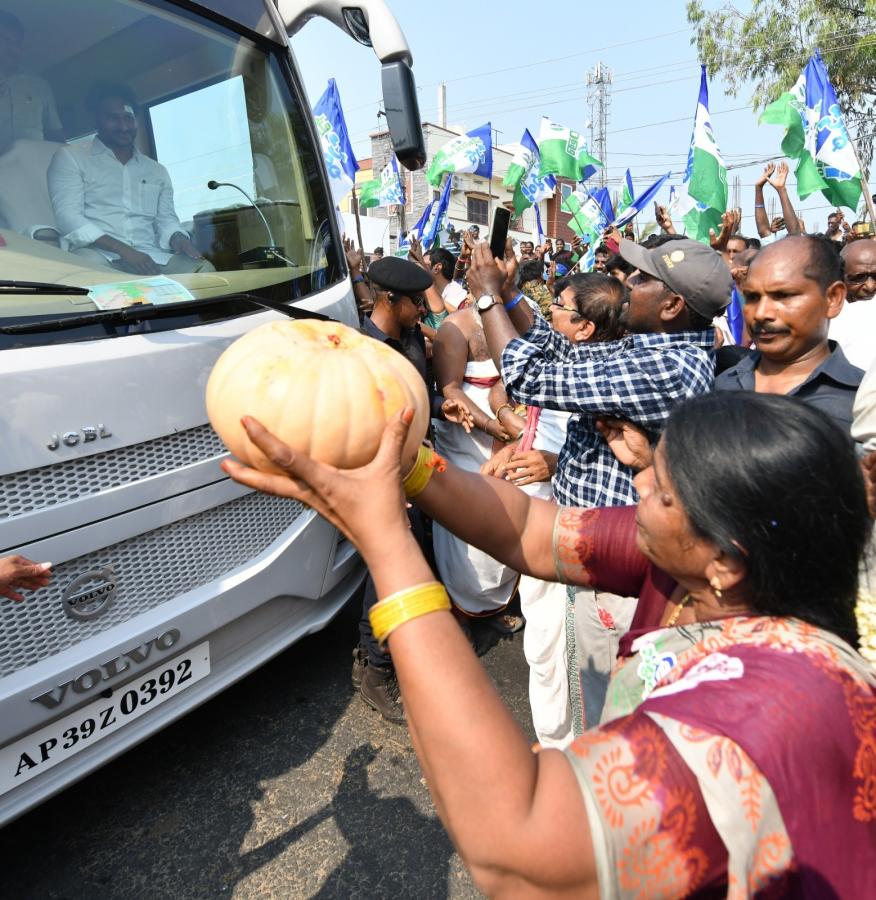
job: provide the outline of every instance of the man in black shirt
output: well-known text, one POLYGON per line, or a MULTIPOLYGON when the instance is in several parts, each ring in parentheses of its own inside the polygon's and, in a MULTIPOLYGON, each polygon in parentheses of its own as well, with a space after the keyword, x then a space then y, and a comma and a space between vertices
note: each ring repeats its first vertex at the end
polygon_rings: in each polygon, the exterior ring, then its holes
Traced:
POLYGON ((372 312, 364 317, 361 328, 363 333, 391 346, 406 357, 426 380, 425 340, 419 326, 420 318, 425 312, 425 301, 422 293, 433 284, 432 276, 411 261, 397 257, 386 257, 371 264, 367 275, 377 295, 372 312))
POLYGON ((788 237, 762 248, 751 263, 743 288, 745 321, 757 349, 716 379, 716 390, 748 390, 792 396, 825 412, 846 432, 850 432, 855 394, 864 372, 849 363, 839 345, 828 339, 829 323, 842 309, 846 294, 841 259, 823 236, 802 235, 788 237))
MULTIPOLYGON (((424 291, 433 284, 432 276, 417 264, 398 257, 386 257, 372 263, 367 274, 376 295, 373 311, 364 317, 361 328, 363 333, 392 347, 406 357, 427 382, 425 343, 419 324, 421 315, 425 313, 424 291)), ((405 718, 391 657, 377 642, 371 629, 368 612, 377 599, 374 583, 369 574, 364 588, 362 617, 360 621, 360 641, 354 652, 353 681, 364 701, 391 723, 404 724, 405 718)), ((421 546, 425 538, 419 511, 412 507, 409 511, 411 527, 421 546)))

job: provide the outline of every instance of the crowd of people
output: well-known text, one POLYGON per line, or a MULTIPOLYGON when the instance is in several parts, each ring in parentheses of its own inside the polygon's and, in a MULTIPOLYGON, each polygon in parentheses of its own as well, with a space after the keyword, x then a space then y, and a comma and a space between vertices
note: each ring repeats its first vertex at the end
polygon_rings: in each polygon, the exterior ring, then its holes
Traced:
MULTIPOLYGON (((636 243, 632 227, 609 230, 594 251, 592 272, 578 271, 588 249, 581 239, 510 243, 499 264, 477 259, 485 252, 475 229, 453 232, 451 245, 423 249, 413 237, 408 258, 382 258, 364 274, 361 254, 347 244, 364 332, 400 350, 423 375, 433 400, 432 442, 441 456, 462 469, 500 478, 563 507, 588 508, 635 505, 639 498, 627 445, 653 446, 678 403, 715 390, 785 394, 820 409, 851 435, 855 398, 866 371, 876 358, 875 330, 876 244, 870 229, 842 227, 842 211, 832 212, 824 235, 806 235, 786 191, 787 163, 769 163, 755 185, 756 238, 740 234, 741 210, 729 210, 709 246, 678 235, 667 208, 657 205, 654 213, 661 232, 636 243), (763 210, 765 186, 775 188, 784 216, 768 224, 763 210), (731 303, 745 319, 740 337, 728 322, 731 303), (504 316, 491 310, 494 304, 506 307, 504 316)), ((536 580, 498 560, 412 507, 408 515, 422 550, 451 599, 457 619, 474 646, 484 625, 507 634, 523 627, 534 729, 542 746, 564 748, 584 729, 598 724, 621 640, 633 624, 636 607, 625 595, 606 590, 536 580)), ((373 641, 367 614, 377 597, 370 580, 354 662, 354 682, 367 702, 392 722, 404 723, 404 710, 389 654, 373 641)), ((861 412, 855 436, 862 456, 869 435, 861 412)))
MULTIPOLYGON (((656 207, 659 232, 640 241, 611 228, 593 253, 593 271, 579 271, 588 249, 581 240, 509 243, 499 260, 472 230, 459 235, 459 251, 412 241, 408 258, 381 255, 365 266, 361 249, 345 246, 364 333, 391 346, 409 360, 429 387, 433 427, 415 459, 400 458, 410 413, 390 424, 375 460, 363 469, 339 471, 293 453, 251 418, 244 422, 250 437, 285 475, 266 474, 228 460, 225 471, 250 487, 305 501, 356 543, 369 568, 352 677, 362 699, 389 721, 408 727, 442 820, 482 889, 491 894, 548 892, 578 896, 865 896, 876 852, 876 640, 868 563, 876 495, 876 239, 866 222, 847 227, 837 210, 823 235, 806 233, 785 192, 786 164, 768 165, 754 193, 758 239, 740 235, 741 213, 729 210, 709 246, 677 234, 668 210, 656 207), (531 747, 476 658, 483 629, 522 634, 536 747, 531 747), (767 223, 762 194, 767 183, 777 190, 784 217, 767 223), (744 320, 741 331, 730 326, 734 304, 744 320)), ((0 592, 14 600, 49 580, 49 565, 0 559, 0 592)))
MULTIPOLYGON (((662 232, 639 242, 610 230, 596 250, 593 272, 579 272, 582 242, 520 243, 495 260, 487 244, 466 233, 459 254, 413 244, 408 258, 386 257, 362 272, 360 252, 347 247, 365 332, 402 352, 424 377, 432 395, 432 434, 415 459, 400 457, 410 412, 389 426, 376 459, 365 468, 342 472, 293 453, 252 419, 244 422, 251 438, 288 477, 226 463, 228 474, 254 488, 307 501, 358 545, 370 570, 353 673, 364 699, 391 721, 407 724, 440 815, 480 887, 491 895, 546 891, 577 896, 863 896, 876 855, 876 672, 868 564, 876 493, 876 345, 866 319, 876 307, 876 245, 870 227, 836 228, 809 235, 789 205, 758 239, 739 235, 740 211, 728 211, 710 247, 677 234, 666 209, 656 210, 662 232), (523 623, 532 720, 538 743, 532 748, 476 659, 478 627, 517 630, 523 623), (745 318, 740 340, 727 320, 732 302, 745 318)), ((756 209, 769 181, 783 200, 785 165, 769 166, 757 188, 756 209)))

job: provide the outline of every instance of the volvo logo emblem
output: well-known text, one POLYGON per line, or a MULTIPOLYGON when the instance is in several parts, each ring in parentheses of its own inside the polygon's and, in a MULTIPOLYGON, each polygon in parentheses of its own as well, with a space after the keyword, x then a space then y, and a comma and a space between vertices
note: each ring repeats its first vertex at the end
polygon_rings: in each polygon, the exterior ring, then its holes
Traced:
POLYGON ((94 569, 76 577, 66 587, 62 595, 61 600, 64 610, 69 617, 75 620, 88 620, 96 618, 107 611, 115 599, 117 585, 115 571, 111 565, 101 569, 94 569))

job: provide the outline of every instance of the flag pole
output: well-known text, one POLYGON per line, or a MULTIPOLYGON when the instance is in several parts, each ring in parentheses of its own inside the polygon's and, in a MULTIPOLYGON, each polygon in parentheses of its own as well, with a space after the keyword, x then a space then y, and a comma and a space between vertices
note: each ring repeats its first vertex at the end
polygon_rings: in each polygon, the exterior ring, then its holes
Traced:
POLYGON ((354 211, 359 247, 363 255, 363 263, 364 265, 365 253, 362 235, 358 196, 354 184, 352 188, 353 207, 354 211))
POLYGON ((876 227, 876 210, 870 188, 865 175, 863 166, 854 141, 849 136, 849 141, 852 147, 861 175, 860 180, 865 202, 865 207, 870 217, 871 222, 876 227))
POLYGON ((398 231, 397 240, 397 246, 399 242, 400 244, 402 232, 407 230, 406 229, 405 206, 402 204, 397 206, 397 212, 398 224, 397 233, 398 231))

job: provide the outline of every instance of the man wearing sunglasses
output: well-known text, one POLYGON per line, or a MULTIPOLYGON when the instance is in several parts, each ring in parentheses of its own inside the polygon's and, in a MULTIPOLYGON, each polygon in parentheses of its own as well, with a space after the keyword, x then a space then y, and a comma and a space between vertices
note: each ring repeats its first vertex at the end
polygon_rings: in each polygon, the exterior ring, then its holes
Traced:
MULTIPOLYGON (((417 264, 395 256, 373 261, 368 270, 368 278, 376 295, 373 310, 363 318, 361 329, 363 333, 392 347, 411 362, 427 384, 425 342, 419 323, 421 316, 426 313, 423 292, 433 285, 432 276, 417 264)), ((375 639, 371 627, 368 612, 377 599, 374 583, 369 575, 364 590, 359 643, 353 652, 352 680, 364 702, 394 724, 404 724, 405 717, 391 656, 375 639)), ((416 538, 425 546, 425 532, 419 511, 414 507, 409 512, 411 527, 416 538)))
MULTIPOLYGON (((573 413, 558 461, 552 494, 561 506, 582 507, 631 505, 638 500, 631 468, 618 461, 596 424, 601 419, 622 419, 636 423, 653 436, 659 434, 674 404, 712 389, 714 382, 714 332, 712 321, 729 303, 732 280, 719 253, 695 241, 680 238, 650 249, 623 239, 619 253, 635 270, 623 285, 608 276, 594 274, 586 277, 609 294, 630 289, 621 319, 628 334, 617 340, 594 341, 583 339, 597 317, 584 314, 573 285, 561 289, 549 324, 522 300, 487 248, 476 247, 468 280, 482 319, 489 349, 514 402, 573 413)), ((574 596, 574 648, 578 657, 569 661, 574 722, 580 728, 582 717, 577 709, 576 682, 581 671, 579 694, 588 726, 598 722, 618 642, 632 615, 633 603, 609 601, 581 589, 574 596)))
POLYGON ((844 265, 844 276, 847 288, 847 302, 852 303, 865 300, 872 300, 876 291, 876 240, 871 238, 849 242, 843 249, 841 254, 844 265))
POLYGON ((426 381, 426 366, 425 343, 419 324, 421 318, 425 313, 425 302, 423 292, 433 284, 432 276, 416 264, 398 257, 386 257, 372 263, 368 271, 368 277, 377 294, 372 312, 364 317, 361 330, 365 334, 391 346, 406 357, 426 381))

